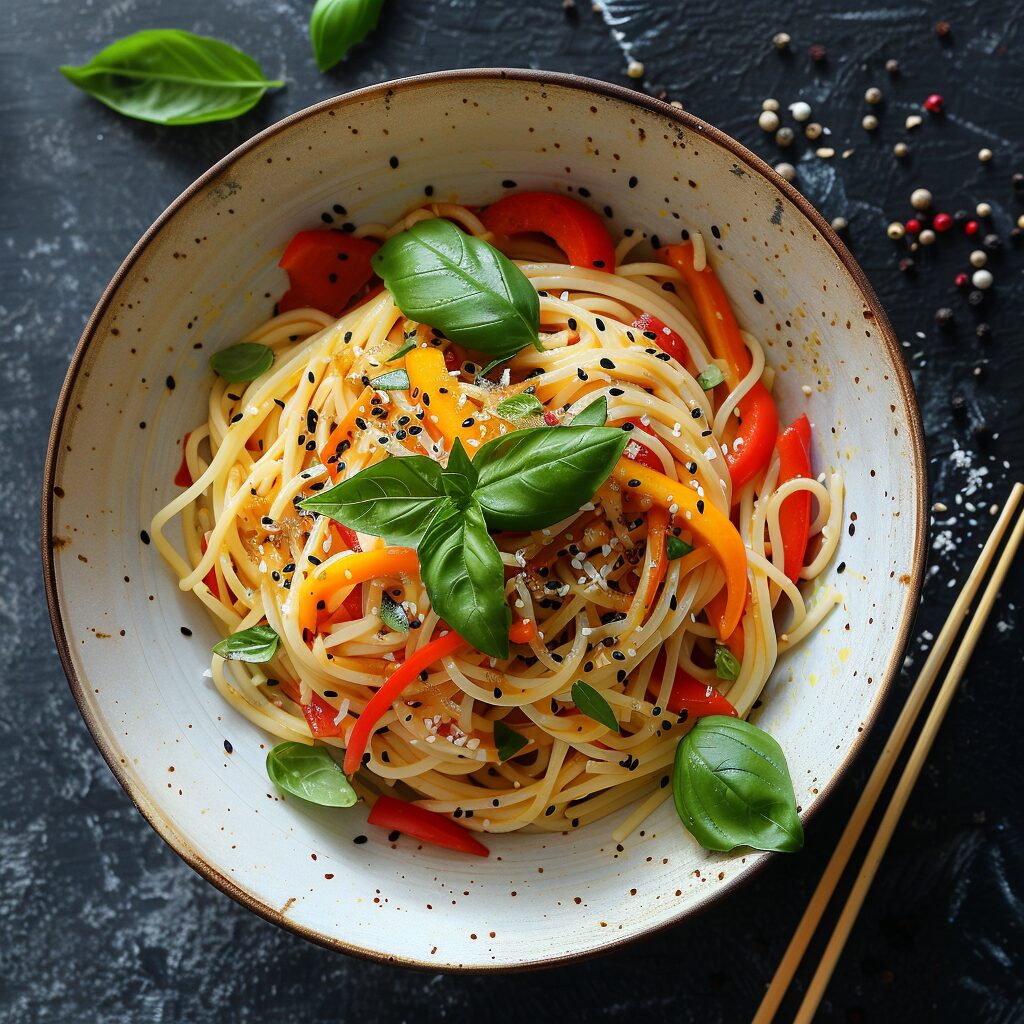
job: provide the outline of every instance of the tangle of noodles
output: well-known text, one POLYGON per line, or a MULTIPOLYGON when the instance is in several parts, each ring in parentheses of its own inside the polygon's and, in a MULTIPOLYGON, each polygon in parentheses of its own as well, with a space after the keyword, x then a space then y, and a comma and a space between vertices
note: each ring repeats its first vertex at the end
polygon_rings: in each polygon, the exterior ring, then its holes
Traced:
MULTIPOLYGON (((742 618, 742 657, 735 681, 720 680, 710 662, 717 634, 703 609, 723 587, 723 574, 705 547, 671 561, 651 605, 634 599, 654 573, 644 505, 609 480, 580 512, 558 525, 529 535, 497 534, 514 618, 535 621, 538 633, 500 664, 472 650, 446 657, 406 690, 376 726, 355 785, 365 799, 396 791, 477 831, 569 830, 632 804, 634 811, 614 835, 621 840, 672 793, 667 781, 678 739, 694 723, 665 710, 677 668, 723 692, 742 719, 750 712, 782 652, 813 630, 839 598, 826 590, 810 605, 784 572, 779 513, 784 499, 802 490, 812 495, 811 538, 803 578, 814 581, 839 544, 843 489, 839 475, 794 479, 777 488, 778 460, 735 494, 723 452, 738 401, 760 379, 770 381, 760 343, 746 335, 753 369, 720 401, 630 324, 642 313, 652 314, 681 336, 697 369, 713 363, 679 271, 657 262, 626 263, 631 239, 619 245, 615 274, 566 265, 560 253, 541 241, 494 239, 470 209, 438 203, 409 214, 394 226, 365 225, 357 235, 385 239, 422 218, 442 216, 504 248, 539 292, 542 351, 526 348, 485 381, 476 366, 433 330, 405 319, 385 289, 336 319, 308 307, 277 315, 243 339, 272 348, 274 367, 250 384, 212 383, 206 420, 189 435, 184 456, 193 484, 152 518, 152 540, 181 583, 204 604, 226 634, 267 621, 280 636, 278 651, 266 665, 212 658, 212 681, 231 706, 275 738, 313 743, 302 705, 314 700, 335 712, 339 735, 321 741, 342 748, 358 715, 390 672, 433 637, 438 620, 414 568, 340 589, 326 600, 326 621, 311 632, 300 624, 299 590, 313 571, 348 554, 344 533, 325 516, 314 518, 295 508, 295 501, 330 484, 330 468, 343 480, 385 457, 421 453, 443 461, 448 449, 441 431, 408 391, 373 392, 365 381, 403 363, 385 361, 407 342, 446 349, 453 388, 473 425, 466 433, 467 450, 500 433, 542 420, 505 421, 495 411, 499 401, 532 385, 545 410, 564 423, 600 395, 607 397, 610 426, 632 419, 645 428, 637 437, 663 464, 664 472, 736 522, 747 551, 749 596, 742 618), (579 678, 602 693, 621 724, 618 733, 577 712, 569 690, 579 678), (494 723, 501 719, 530 741, 521 754, 501 762, 495 751, 494 723), (351 445, 333 468, 319 458, 336 426, 358 415, 351 445), (379 611, 384 591, 406 609, 412 628, 404 634, 384 626, 379 611), (184 557, 166 538, 164 528, 179 515, 184 529, 184 557)), ((384 546, 376 538, 358 535, 363 550, 384 546)))

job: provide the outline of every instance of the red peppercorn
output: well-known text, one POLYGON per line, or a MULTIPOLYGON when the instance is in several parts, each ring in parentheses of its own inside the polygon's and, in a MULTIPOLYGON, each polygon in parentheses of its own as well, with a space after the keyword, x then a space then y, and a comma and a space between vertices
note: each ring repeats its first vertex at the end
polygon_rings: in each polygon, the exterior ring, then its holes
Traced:
POLYGON ((979 223, 975 220, 969 220, 964 226, 964 233, 970 236, 977 234, 980 229, 979 223))
POLYGON ((908 234, 918 234, 921 230, 922 226, 919 220, 912 218, 905 223, 905 229, 908 234))
POLYGON ((556 426, 558 423, 558 419, 555 413, 550 411, 546 411, 543 417, 545 423, 549 426, 556 426))
POLYGON ((929 112, 935 114, 941 113, 943 109, 944 103, 942 96, 936 93, 928 96, 924 102, 924 108, 929 112))
POLYGON ((953 226, 953 218, 947 213, 941 212, 934 215, 932 226, 936 232, 946 232, 953 226))
POLYGON ((965 288, 969 282, 969 278, 967 274, 962 271, 955 276, 955 285, 959 288, 965 288))

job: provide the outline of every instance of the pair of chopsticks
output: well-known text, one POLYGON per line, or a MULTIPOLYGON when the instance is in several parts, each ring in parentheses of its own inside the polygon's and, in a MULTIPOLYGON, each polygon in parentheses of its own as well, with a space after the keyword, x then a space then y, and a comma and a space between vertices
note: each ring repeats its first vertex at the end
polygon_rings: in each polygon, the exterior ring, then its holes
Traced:
MULTIPOLYGON (((1013 488, 999 518, 931 650, 831 858, 754 1017, 753 1024, 771 1024, 847 864, 959 632, 961 626, 995 558, 996 553, 1024 493, 1024 484, 1016 483, 1013 488)), ((809 1024, 814 1016, 906 804, 986 622, 1024 534, 1024 512, 1018 518, 975 611, 911 753, 794 1020, 794 1024, 809 1024)))

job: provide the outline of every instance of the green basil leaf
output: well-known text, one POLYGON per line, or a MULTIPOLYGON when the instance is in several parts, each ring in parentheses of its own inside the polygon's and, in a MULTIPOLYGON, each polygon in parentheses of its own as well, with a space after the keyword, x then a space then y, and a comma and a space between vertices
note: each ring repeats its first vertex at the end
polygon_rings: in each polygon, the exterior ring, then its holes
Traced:
POLYGON ((268 88, 279 88, 284 82, 267 80, 256 60, 225 42, 175 29, 150 29, 130 35, 107 46, 82 66, 61 65, 60 70, 71 83, 124 116, 164 125, 187 125, 236 118, 256 105, 268 88))
POLYGON ((666 553, 669 560, 677 559, 695 550, 693 546, 675 536, 670 535, 666 539, 666 553))
POLYGON ((392 390, 410 390, 411 384, 407 370, 400 368, 383 374, 369 381, 369 386, 379 391, 392 390))
POLYGON ((477 472, 460 439, 456 438, 448 458, 447 466, 442 472, 442 484, 447 495, 456 500, 457 505, 465 504, 471 497, 477 481, 477 472))
POLYGON ((724 376, 720 368, 714 364, 709 364, 701 373, 697 378, 697 382, 703 390, 708 391, 724 382, 724 376))
POLYGON ((269 750, 266 761, 266 770, 269 778, 279 789, 315 804, 332 807, 351 807, 357 802, 357 795, 341 768, 322 746, 311 746, 296 742, 282 742, 269 750))
POLYGON ((272 627, 266 624, 261 624, 233 634, 216 644, 212 649, 214 653, 225 659, 257 664, 269 661, 275 655, 279 641, 279 636, 272 627))
POLYGON ((528 738, 510 728, 503 720, 497 720, 494 724, 494 740, 499 760, 504 761, 508 760, 517 754, 529 742, 528 738))
POLYGON ((628 435, 620 429, 603 427, 579 427, 571 425, 560 429, 525 428, 487 442, 479 449, 473 461, 480 477, 473 495, 483 508, 489 528, 518 531, 541 529, 563 520, 591 499, 598 488, 607 478, 628 442, 628 435))
POLYGON ((462 512, 449 501, 432 522, 417 547, 421 577, 435 611, 461 636, 480 651, 494 658, 506 659, 509 652, 508 632, 511 622, 511 612, 504 596, 504 569, 500 554, 487 529, 482 510, 474 501, 462 512))
POLYGON ((410 341, 401 347, 384 361, 389 363, 395 361, 405 356, 417 347, 417 343, 414 341, 410 341))
POLYGON ((797 811, 793 786, 782 748, 768 733, 743 720, 717 715, 702 718, 678 744, 673 771, 673 794, 677 812, 687 830, 708 850, 729 851, 740 845, 757 849, 790 852, 803 846, 803 832, 797 811))
POLYGON ((213 354, 209 360, 210 367, 219 375, 232 382, 250 381, 257 378, 270 369, 274 361, 273 350, 261 344, 248 342, 234 345, 213 354))
POLYGON ((405 317, 441 330, 449 340, 496 357, 509 357, 531 343, 539 347, 539 298, 532 284, 510 260, 488 243, 468 235, 446 220, 432 219, 419 222, 388 240, 372 257, 373 269, 384 281, 405 317))
POLYGON ((530 416, 543 415, 544 407, 535 394, 524 392, 505 399, 496 406, 496 412, 501 416, 507 419, 515 420, 530 416))
POLYGON ((380 616, 382 623, 395 632, 408 633, 410 628, 408 616, 403 606, 393 600, 387 592, 381 592, 380 616))
POLYGON ((303 500, 298 506, 304 510, 325 515, 357 531, 384 538, 390 544, 415 546, 432 519, 436 515, 445 499, 441 466, 427 456, 390 457, 359 472, 328 490, 322 491, 303 500))
POLYGON ((717 678, 729 681, 736 681, 741 668, 741 663, 728 647, 721 645, 716 645, 714 659, 717 678))
POLYGON ((576 681, 571 688, 571 696, 578 709, 585 715, 605 726, 615 732, 619 732, 619 724, 611 707, 601 693, 588 684, 582 681, 576 681))
POLYGON ((325 72, 338 63, 351 48, 363 40, 377 25, 384 0, 317 0, 310 17, 309 32, 315 58, 319 71, 325 72))
POLYGON ((477 375, 477 380, 484 378, 493 369, 509 360, 512 356, 502 356, 504 357, 494 359, 487 364, 477 375))
POLYGON ((606 396, 602 395, 592 402, 573 418, 571 426, 605 426, 608 415, 608 405, 606 396))

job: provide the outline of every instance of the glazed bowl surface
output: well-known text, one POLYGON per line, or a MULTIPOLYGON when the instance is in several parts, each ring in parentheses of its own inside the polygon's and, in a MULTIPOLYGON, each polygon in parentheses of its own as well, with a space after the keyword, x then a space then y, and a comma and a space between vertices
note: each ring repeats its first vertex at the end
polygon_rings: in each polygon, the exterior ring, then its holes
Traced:
POLYGON ((742 146, 691 115, 622 88, 553 73, 484 70, 443 73, 374 87, 321 103, 268 129, 224 159, 170 206, 127 257, 85 328, 58 405, 44 484, 44 567, 56 641, 76 699, 103 756, 141 812, 176 851, 207 878, 260 914, 317 942, 382 960, 446 970, 517 969, 590 955, 679 920, 733 889, 770 855, 748 851, 706 853, 683 831, 669 801, 620 849, 610 838, 616 817, 567 835, 517 834, 490 837, 491 857, 481 861, 399 840, 367 825, 363 806, 342 813, 278 797, 263 769, 269 739, 223 703, 206 674, 209 648, 219 637, 197 600, 182 591, 143 534, 154 511, 171 498, 182 435, 203 417, 210 377, 206 358, 267 318, 287 282, 276 261, 293 233, 331 216, 335 223, 391 222, 426 196, 480 205, 513 188, 571 191, 606 213, 617 236, 629 227, 672 242, 685 230, 700 230, 743 324, 765 343, 785 421, 806 410, 815 426, 814 469, 844 473, 846 493, 842 543, 822 582, 843 594, 823 628, 779 663, 753 718, 783 744, 805 822, 852 759, 898 668, 919 595, 926 523, 923 442, 912 388, 888 322, 853 258, 806 200, 742 146))

